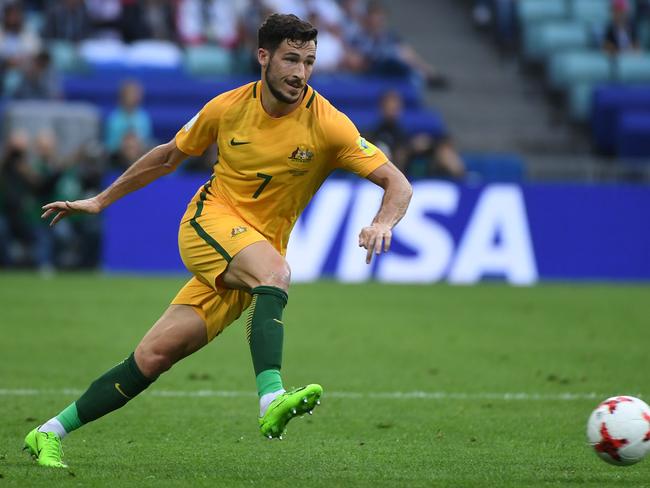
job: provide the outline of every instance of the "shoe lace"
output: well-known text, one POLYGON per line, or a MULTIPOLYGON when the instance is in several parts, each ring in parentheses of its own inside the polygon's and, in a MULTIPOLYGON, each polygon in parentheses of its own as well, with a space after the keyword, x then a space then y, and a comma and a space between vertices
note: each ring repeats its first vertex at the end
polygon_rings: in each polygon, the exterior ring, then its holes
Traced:
POLYGON ((53 458, 60 462, 62 458, 63 454, 62 444, 60 438, 53 434, 49 433, 45 433, 45 440, 42 447, 41 452, 41 456, 52 459, 53 458))

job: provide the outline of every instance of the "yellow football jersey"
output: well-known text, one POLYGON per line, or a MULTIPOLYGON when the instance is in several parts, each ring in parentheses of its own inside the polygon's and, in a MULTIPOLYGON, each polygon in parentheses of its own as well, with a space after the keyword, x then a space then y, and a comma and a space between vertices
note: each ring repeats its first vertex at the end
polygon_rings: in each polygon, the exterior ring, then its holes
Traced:
POLYGON ((352 122, 309 86, 300 105, 292 113, 276 118, 272 117, 263 109, 260 98, 261 80, 221 94, 213 99, 176 134, 176 146, 188 155, 201 155, 209 145, 217 141, 219 155, 209 193, 207 198, 221 198, 284 255, 290 233, 298 217, 328 175, 338 167, 364 177, 388 161, 387 157, 376 147, 362 138, 352 122))

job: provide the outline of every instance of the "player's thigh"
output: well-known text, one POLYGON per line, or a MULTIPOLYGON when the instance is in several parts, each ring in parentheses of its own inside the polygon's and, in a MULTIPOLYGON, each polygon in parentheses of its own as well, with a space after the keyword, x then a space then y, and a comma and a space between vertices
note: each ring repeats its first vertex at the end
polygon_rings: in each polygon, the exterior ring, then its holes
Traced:
POLYGON ((217 286, 209 286, 194 275, 186 284, 172 301, 172 305, 184 305, 192 308, 195 313, 201 318, 204 325, 204 336, 207 343, 219 334, 242 314, 242 312, 251 304, 251 297, 249 293, 243 291, 217 286))
POLYGON ((265 238, 228 207, 217 203, 205 205, 199 215, 182 222, 179 231, 179 249, 182 260, 189 271, 200 281, 213 288, 217 286, 217 278, 224 273, 229 265, 242 250, 251 245, 258 242, 266 242, 265 238))
POLYGON ((235 255, 220 278, 221 282, 227 287, 249 290, 261 285, 274 286, 287 290, 290 282, 290 268, 284 257, 267 241, 259 241, 251 244, 235 255))
POLYGON ((154 377, 169 369, 173 364, 196 351, 207 344, 206 327, 204 319, 191 306, 171 304, 159 319, 145 335, 136 348, 135 355, 136 361, 145 376, 154 377))

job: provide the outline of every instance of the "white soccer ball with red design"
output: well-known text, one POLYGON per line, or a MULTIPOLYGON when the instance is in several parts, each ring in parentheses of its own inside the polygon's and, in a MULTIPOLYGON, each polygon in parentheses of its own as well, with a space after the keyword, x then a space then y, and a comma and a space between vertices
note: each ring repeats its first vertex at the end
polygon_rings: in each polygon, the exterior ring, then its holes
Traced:
POLYGON ((608 463, 623 466, 634 464, 643 459, 650 450, 650 407, 643 401, 637 398, 629 396, 619 396, 609 398, 600 404, 593 412, 588 420, 587 435, 589 442, 600 457, 608 463))

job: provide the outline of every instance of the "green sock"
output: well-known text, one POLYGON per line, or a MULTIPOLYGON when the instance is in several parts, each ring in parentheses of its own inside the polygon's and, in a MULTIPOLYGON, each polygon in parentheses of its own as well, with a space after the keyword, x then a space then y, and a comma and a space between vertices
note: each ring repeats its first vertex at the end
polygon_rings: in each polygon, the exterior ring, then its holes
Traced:
POLYGON ((151 380, 145 377, 138 367, 132 353, 129 357, 105 373, 91 384, 78 400, 59 414, 57 418, 64 426, 68 433, 84 424, 97 419, 123 406, 131 399, 146 389, 155 379, 151 380), (65 421, 71 427, 69 431, 65 421))
POLYGON ((62 424, 67 434, 77 429, 83 425, 78 415, 76 403, 74 401, 60 413, 55 418, 62 424))
POLYGON ((287 293, 280 288, 269 286, 259 286, 252 290, 253 299, 247 321, 247 336, 250 347, 256 378, 256 382, 259 396, 279 390, 283 388, 280 372, 282 359, 283 331, 282 313, 288 299, 287 293))

